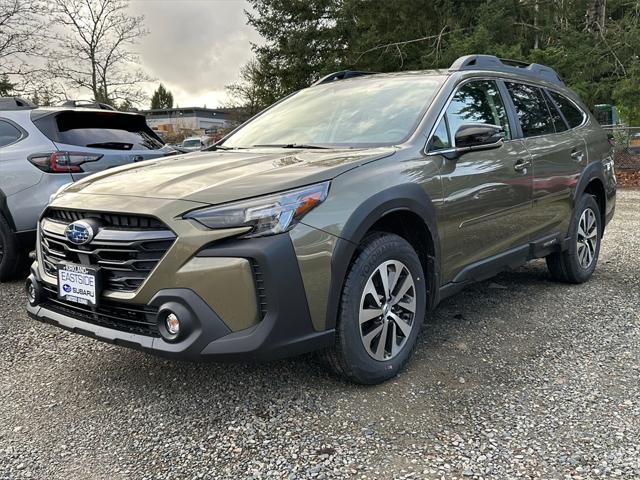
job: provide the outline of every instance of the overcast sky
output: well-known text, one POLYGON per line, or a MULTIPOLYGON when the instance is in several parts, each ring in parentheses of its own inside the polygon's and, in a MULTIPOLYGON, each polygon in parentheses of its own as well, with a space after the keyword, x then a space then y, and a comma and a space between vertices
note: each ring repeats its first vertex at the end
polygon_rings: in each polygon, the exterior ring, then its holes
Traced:
POLYGON ((244 11, 248 6, 245 0, 131 0, 131 9, 135 15, 144 14, 146 18, 145 24, 150 34, 141 40, 136 49, 139 53, 142 65, 157 81, 149 87, 149 96, 161 81, 174 94, 174 103, 182 107, 199 106, 215 107, 225 100, 224 86, 238 79, 240 67, 251 58, 251 42, 258 42, 260 37, 251 27, 247 26, 244 11))

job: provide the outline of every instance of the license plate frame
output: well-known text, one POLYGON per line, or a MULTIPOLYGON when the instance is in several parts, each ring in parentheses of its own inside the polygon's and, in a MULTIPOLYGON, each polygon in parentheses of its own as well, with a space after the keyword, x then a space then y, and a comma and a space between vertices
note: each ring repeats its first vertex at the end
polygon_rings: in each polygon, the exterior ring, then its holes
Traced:
POLYGON ((57 272, 58 286, 57 291, 59 299, 70 302, 92 307, 97 307, 99 303, 99 299, 101 292, 101 277, 99 268, 66 262, 62 262, 57 264, 57 272))

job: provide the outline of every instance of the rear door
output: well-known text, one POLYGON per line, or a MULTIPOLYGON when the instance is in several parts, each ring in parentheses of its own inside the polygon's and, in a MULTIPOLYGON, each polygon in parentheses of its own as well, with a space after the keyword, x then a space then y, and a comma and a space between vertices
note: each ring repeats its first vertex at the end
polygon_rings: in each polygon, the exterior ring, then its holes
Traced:
POLYGON ((76 109, 60 111, 33 121, 55 144, 58 151, 87 155, 88 161, 80 165, 80 171, 73 172, 74 181, 89 174, 118 166, 168 155, 174 151, 166 146, 147 125, 144 116, 112 111, 76 109))
POLYGON ((571 194, 577 183, 581 171, 587 160, 584 139, 569 128, 564 119, 540 87, 506 80, 506 85, 518 116, 525 145, 532 157, 533 169, 533 207, 532 214, 537 226, 532 231, 531 241, 535 241, 551 235, 560 235, 567 231, 572 211, 571 194))

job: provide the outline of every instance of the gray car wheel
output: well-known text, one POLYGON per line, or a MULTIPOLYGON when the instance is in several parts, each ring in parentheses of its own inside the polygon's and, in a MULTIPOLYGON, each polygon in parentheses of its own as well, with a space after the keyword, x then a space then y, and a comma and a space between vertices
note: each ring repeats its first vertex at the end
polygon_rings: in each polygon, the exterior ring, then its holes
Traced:
POLYGON ((416 252, 406 240, 394 234, 384 233, 374 233, 364 239, 358 253, 351 266, 344 284, 336 332, 336 342, 334 347, 326 352, 326 358, 335 371, 354 382, 365 384, 376 384, 393 377, 402 369, 409 359, 415 346, 426 309, 426 289, 422 265, 416 252))
POLYGON ((588 269, 594 261, 599 239, 598 224, 596 220, 596 215, 591 208, 586 208, 582 213, 579 220, 576 238, 576 248, 579 264, 584 269, 588 269))
POLYGON ((596 267, 599 255, 602 232, 602 224, 600 208, 594 197, 588 194, 584 194, 577 203, 569 232, 569 246, 565 251, 552 254, 547 257, 547 265, 552 277, 557 280, 570 283, 583 283, 591 277, 596 267))
POLYGON ((380 264, 370 276, 365 286, 361 299, 359 322, 361 340, 368 354, 377 361, 385 361, 396 357, 403 349, 415 325, 416 297, 415 281, 409 269, 401 262, 397 260, 389 260, 380 264))

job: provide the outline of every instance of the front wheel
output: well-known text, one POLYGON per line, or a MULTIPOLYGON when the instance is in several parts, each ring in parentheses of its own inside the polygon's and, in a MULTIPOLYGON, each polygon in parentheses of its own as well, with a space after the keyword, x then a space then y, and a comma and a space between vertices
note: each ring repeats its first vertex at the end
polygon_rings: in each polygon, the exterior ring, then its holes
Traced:
POLYGON ((602 232, 602 224, 600 210, 598 204, 593 196, 584 194, 577 203, 571 224, 569 246, 567 250, 549 255, 546 260, 550 272, 553 278, 560 281, 571 283, 583 283, 591 277, 595 269, 599 255, 602 232))
POLYGON ((426 306, 426 286, 421 262, 413 247, 404 239, 394 234, 374 233, 365 239, 350 269, 344 284, 336 332, 336 345, 326 353, 329 363, 337 373, 357 383, 366 384, 377 384, 395 376, 409 360, 416 343, 418 334, 424 318, 426 306))

